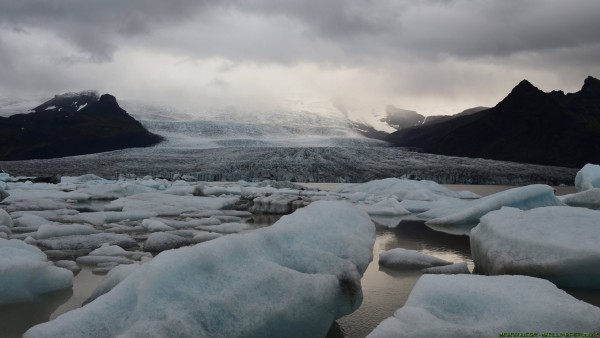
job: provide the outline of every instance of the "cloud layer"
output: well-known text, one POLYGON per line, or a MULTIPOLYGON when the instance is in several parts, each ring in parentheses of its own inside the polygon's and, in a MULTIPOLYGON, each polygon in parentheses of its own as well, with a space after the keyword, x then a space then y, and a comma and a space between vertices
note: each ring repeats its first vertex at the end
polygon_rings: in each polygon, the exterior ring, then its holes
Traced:
POLYGON ((521 1, 463 0, 412 1, 340 0, 316 1, 292 0, 171 0, 103 0, 0 0, 0 95, 26 95, 31 92, 52 94, 61 91, 94 88, 138 99, 176 100, 200 107, 231 104, 241 107, 274 107, 275 102, 293 98, 330 101, 332 109, 342 104, 359 113, 382 110, 389 103, 426 113, 452 113, 472 105, 492 105, 521 79, 527 78, 543 89, 577 90, 586 75, 600 76, 600 19, 600 2, 593 0, 566 1, 550 0, 521 1))

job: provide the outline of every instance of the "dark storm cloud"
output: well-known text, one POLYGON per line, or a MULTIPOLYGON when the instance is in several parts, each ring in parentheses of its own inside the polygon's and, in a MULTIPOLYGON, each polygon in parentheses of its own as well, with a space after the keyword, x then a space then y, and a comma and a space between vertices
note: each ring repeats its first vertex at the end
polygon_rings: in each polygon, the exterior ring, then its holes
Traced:
POLYGON ((307 58, 311 61, 328 61, 335 56, 334 62, 351 62, 357 59, 429 58, 450 57, 462 58, 497 57, 526 52, 540 52, 600 44, 600 21, 596 17, 600 10, 600 2, 592 0, 570 1, 487 1, 481 0, 411 1, 339 0, 317 1, 293 0, 239 0, 209 1, 175 0, 169 1, 147 0, 107 0, 101 1, 69 0, 0 0, 0 24, 26 30, 30 27, 49 31, 68 41, 90 56, 90 60, 100 62, 110 60, 115 51, 138 37, 151 48, 169 45, 194 56, 220 56, 237 59, 252 56, 235 49, 235 45, 243 45, 248 38, 261 43, 261 61, 276 61, 307 58), (260 30, 251 35, 241 26, 229 21, 247 15, 267 21, 271 18, 281 18, 272 29, 283 35, 289 32, 289 40, 282 43, 289 53, 281 52, 279 35, 269 35, 268 31, 260 30), (190 44, 189 37, 152 40, 152 35, 181 24, 196 24, 198 41, 190 44), (213 36, 210 40, 201 32, 203 28, 209 29, 213 36), (316 43, 311 53, 297 51, 311 48, 311 41, 316 43), (216 43, 217 39, 230 40, 216 43))

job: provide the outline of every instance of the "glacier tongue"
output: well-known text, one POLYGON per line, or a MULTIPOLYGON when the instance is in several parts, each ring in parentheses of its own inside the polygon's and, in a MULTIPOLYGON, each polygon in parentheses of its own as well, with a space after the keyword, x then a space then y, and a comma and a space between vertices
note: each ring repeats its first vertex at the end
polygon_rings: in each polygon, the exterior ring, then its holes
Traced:
POLYGON ((376 230, 366 213, 347 203, 341 202, 318 201, 281 219, 270 227, 239 235, 224 236, 202 244, 161 253, 151 261, 142 265, 109 292, 81 308, 67 313, 52 321, 33 327, 23 337, 53 337, 66 336, 89 337, 130 336, 173 337, 191 336, 248 337, 311 337, 324 336, 335 319, 352 312, 360 306, 362 299, 360 279, 371 260, 376 230))

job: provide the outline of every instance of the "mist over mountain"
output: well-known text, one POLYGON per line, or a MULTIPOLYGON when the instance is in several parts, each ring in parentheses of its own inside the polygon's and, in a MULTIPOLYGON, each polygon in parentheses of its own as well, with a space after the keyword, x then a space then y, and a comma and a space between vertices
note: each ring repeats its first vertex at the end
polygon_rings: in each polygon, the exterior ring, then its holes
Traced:
POLYGON ((161 141, 162 137, 154 134, 145 129, 141 124, 119 107, 115 97, 108 94, 100 96, 94 90, 77 93, 70 93, 59 95, 22 114, 16 114, 9 117, 0 117, 0 160, 41 159, 95 153, 132 147, 140 147, 153 145, 161 141))
POLYGON ((439 123, 428 124, 399 131, 389 135, 388 140, 398 146, 414 147, 430 153, 458 156, 474 157, 530 163, 571 167, 580 167, 589 162, 596 163, 600 161, 600 81, 590 76, 585 79, 583 86, 579 92, 566 94, 561 91, 543 92, 526 80, 519 83, 502 101, 492 108, 474 113, 456 117, 439 123))

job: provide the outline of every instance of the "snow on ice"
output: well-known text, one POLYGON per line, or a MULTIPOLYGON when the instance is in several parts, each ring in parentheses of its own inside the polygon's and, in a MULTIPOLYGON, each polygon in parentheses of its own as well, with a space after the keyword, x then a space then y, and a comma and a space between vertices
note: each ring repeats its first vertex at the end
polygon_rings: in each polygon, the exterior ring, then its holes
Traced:
POLYGON ((530 332, 549 333, 586 332, 598 332, 600 328, 600 308, 591 305, 576 299, 546 280, 523 276, 500 276, 452 275, 424 275, 418 281, 411 292, 405 305, 397 310, 392 317, 385 319, 366 337, 370 338, 411 337, 497 337, 500 333, 507 332, 526 333, 530 332))
POLYGON ((598 244, 600 240, 600 211, 571 207, 545 207, 527 211, 511 208, 505 208, 488 214, 482 218, 480 224, 471 231, 471 250, 476 269, 480 273, 493 275, 504 274, 517 274, 534 276, 547 279, 559 286, 579 288, 600 288, 600 248, 598 244))

